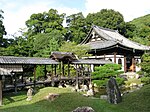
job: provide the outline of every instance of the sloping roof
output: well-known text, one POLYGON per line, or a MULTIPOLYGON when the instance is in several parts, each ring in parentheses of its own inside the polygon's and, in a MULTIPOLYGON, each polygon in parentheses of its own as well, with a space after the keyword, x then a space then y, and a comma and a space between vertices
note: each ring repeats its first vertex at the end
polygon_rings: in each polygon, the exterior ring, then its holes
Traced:
POLYGON ((21 64, 34 64, 32 65, 37 64, 41 65, 39 64, 43 65, 56 64, 58 64, 58 62, 49 58, 43 58, 29 57, 20 57, 6 56, 0 56, 0 64, 12 64, 16 65, 21 64))
POLYGON ((139 50, 150 50, 150 46, 146 46, 132 41, 126 38, 120 34, 119 35, 118 31, 113 30, 105 28, 102 28, 97 26, 93 26, 88 35, 83 41, 82 43, 81 41, 81 44, 85 44, 90 45, 91 48, 93 49, 97 48, 95 49, 99 48, 99 49, 112 46, 112 45, 119 44, 126 47, 139 50), (99 35, 103 38, 105 38, 105 41, 102 42, 98 41, 92 42, 88 42, 91 37, 90 38, 90 34, 93 30, 99 35), (95 47, 94 45, 95 43, 95 47))
POLYGON ((85 45, 89 45, 91 48, 92 49, 100 49, 107 48, 113 46, 114 46, 118 43, 117 42, 111 41, 107 41, 103 42, 99 41, 93 41, 95 42, 90 42, 85 45))
POLYGON ((69 61, 77 60, 76 56, 72 53, 70 52, 62 52, 54 51, 56 52, 52 52, 50 58, 54 59, 55 60, 59 60, 57 61, 62 60, 64 59, 67 58, 69 59, 69 61))
POLYGON ((104 64, 113 63, 111 61, 102 59, 81 59, 71 62, 74 64, 90 64, 88 65, 93 64, 104 64))

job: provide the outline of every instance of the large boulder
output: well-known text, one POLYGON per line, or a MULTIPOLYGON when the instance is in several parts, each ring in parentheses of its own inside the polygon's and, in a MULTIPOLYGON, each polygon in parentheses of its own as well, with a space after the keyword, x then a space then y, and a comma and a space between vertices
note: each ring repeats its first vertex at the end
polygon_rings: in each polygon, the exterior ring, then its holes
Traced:
POLYGON ((118 87, 116 80, 112 77, 111 77, 108 82, 107 85, 107 89, 108 101, 111 103, 116 104, 121 102, 122 101, 121 94, 121 93, 118 87))

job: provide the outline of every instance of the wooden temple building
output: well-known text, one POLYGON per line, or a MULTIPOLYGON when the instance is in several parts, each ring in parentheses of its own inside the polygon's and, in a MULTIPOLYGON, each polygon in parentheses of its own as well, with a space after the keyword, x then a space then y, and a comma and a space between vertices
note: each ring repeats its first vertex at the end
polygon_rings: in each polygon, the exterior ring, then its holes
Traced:
POLYGON ((118 31, 113 30, 96 26, 92 26, 92 27, 86 38, 81 42, 81 45, 86 45, 90 46, 91 50, 88 52, 93 55, 90 57, 86 57, 84 58, 93 59, 103 59, 112 61, 114 63, 121 64, 122 66, 122 70, 125 72, 133 71, 131 72, 139 71, 141 67, 137 66, 137 63, 141 63, 141 57, 146 51, 150 51, 150 46, 146 46, 132 41, 119 34, 118 31))
POLYGON ((51 86, 55 86, 55 82, 60 83, 65 82, 69 82, 74 83, 77 85, 85 80, 88 82, 89 81, 91 81, 91 65, 100 64, 98 65, 103 65, 107 63, 112 63, 111 61, 91 59, 77 59, 75 55, 73 53, 63 52, 52 52, 50 58, 46 58, 28 57, 24 57, 4 56, 0 56, 0 105, 2 105, 2 91, 6 89, 13 88, 14 92, 17 92, 18 88, 20 88, 28 86, 34 86, 34 87, 38 84, 50 84, 51 86), (45 71, 44 69, 45 75, 45 79, 46 80, 42 81, 37 80, 36 71, 37 65, 44 65, 45 67, 45 71), (29 70, 34 79, 31 81, 24 80, 25 77, 27 77, 24 71, 25 66, 30 66, 32 69, 33 70, 29 69, 29 70), (75 74, 73 75, 70 73, 71 69, 71 67, 73 67, 75 71, 75 74), (49 71, 48 72, 46 66, 51 66, 51 70, 49 71), (50 79, 47 79, 46 77, 49 73, 50 79), (85 69, 85 65, 87 65, 88 69, 85 69), (67 69, 66 67, 65 65, 67 65, 67 69), (8 79, 10 80, 6 80, 6 78, 8 79), (9 84, 7 83, 10 82, 9 84))

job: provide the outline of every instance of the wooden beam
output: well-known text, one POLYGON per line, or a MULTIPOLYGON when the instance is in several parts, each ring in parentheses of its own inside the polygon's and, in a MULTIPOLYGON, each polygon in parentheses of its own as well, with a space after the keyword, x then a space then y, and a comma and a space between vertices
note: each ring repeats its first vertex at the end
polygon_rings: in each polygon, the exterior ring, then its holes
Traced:
POLYGON ((56 69, 57 65, 55 63, 55 70, 54 74, 56 77, 56 69))
POLYGON ((52 76, 53 74, 53 64, 51 65, 52 69, 52 76))
POLYGON ((64 72, 64 63, 62 61, 62 75, 63 77, 65 73, 64 72))
POLYGON ((2 106, 2 76, 0 74, 0 106, 2 106))
POLYGON ((46 65, 44 65, 44 77, 46 80, 47 74, 46 65))
POLYGON ((35 90, 36 80, 36 64, 34 67, 34 88, 35 90))
POLYGON ((114 52, 114 63, 116 63, 116 54, 118 53, 114 52))
POLYGON ((126 63, 127 65, 126 60, 126 56, 124 54, 124 72, 127 72, 127 66, 126 63))
POLYGON ((70 62, 68 60, 68 77, 70 77, 70 62))

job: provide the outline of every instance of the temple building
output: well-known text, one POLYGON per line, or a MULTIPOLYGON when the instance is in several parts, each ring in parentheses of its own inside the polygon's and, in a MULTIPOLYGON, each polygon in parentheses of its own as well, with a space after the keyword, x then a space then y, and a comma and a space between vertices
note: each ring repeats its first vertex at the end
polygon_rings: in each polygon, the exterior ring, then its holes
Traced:
POLYGON ((128 72, 130 71, 135 72, 140 70, 140 66, 138 66, 138 63, 141 63, 141 57, 144 53, 145 52, 150 51, 150 46, 146 46, 132 41, 128 39, 122 35, 118 33, 118 31, 113 30, 96 26, 92 26, 92 27, 87 36, 81 43, 81 45, 86 45, 90 46, 91 51, 90 49, 89 53, 93 55, 85 58, 96 59, 103 59, 112 61, 114 63, 120 64, 122 65, 122 69, 124 72, 128 72))

